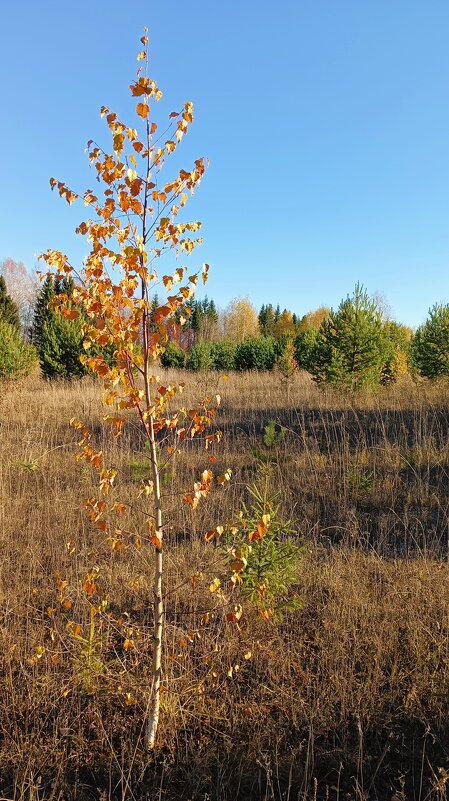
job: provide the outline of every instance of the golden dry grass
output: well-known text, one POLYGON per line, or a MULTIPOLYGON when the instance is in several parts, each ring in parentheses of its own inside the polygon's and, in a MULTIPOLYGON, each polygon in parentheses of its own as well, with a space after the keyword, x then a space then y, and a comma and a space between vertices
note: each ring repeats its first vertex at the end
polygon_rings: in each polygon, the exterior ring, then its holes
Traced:
POLYGON ((111 444, 103 425, 98 385, 89 380, 71 384, 43 382, 39 379, 3 386, 0 404, 1 467, 0 594, 0 797, 30 801, 61 799, 196 799, 220 801, 235 799, 430 799, 445 799, 446 772, 449 768, 449 567, 447 562, 449 465, 447 388, 407 385, 386 389, 376 396, 342 396, 333 391, 320 392, 305 375, 296 376, 288 390, 280 375, 188 376, 187 399, 201 396, 206 389, 223 394, 223 408, 219 423, 225 434, 217 465, 235 471, 231 485, 193 512, 179 502, 179 494, 206 461, 194 445, 181 456, 165 486, 170 516, 167 554, 168 584, 164 692, 157 756, 146 755, 142 738, 149 684, 151 554, 144 549, 115 553, 90 526, 81 507, 83 498, 94 492, 93 474, 74 459, 76 435, 68 424, 73 415, 88 421, 110 460, 122 469, 121 493, 146 470, 139 431, 128 425, 122 439, 111 444), (304 603, 278 623, 262 620, 247 603, 240 631, 226 621, 208 589, 209 581, 221 568, 222 550, 204 545, 202 535, 211 524, 229 519, 239 508, 256 473, 258 459, 270 463, 284 518, 291 518, 308 548, 299 564, 296 587, 304 603), (66 627, 73 620, 88 631, 89 607, 80 584, 95 564, 100 568, 99 591, 109 597, 112 622, 94 629, 91 656, 66 627), (264 445, 264 428, 271 419, 286 430, 272 447, 264 445), (57 576, 66 581, 72 608, 60 605, 57 576), (189 578, 200 569, 205 576, 193 589, 189 578), (133 639, 135 648, 125 650, 124 638, 133 639))

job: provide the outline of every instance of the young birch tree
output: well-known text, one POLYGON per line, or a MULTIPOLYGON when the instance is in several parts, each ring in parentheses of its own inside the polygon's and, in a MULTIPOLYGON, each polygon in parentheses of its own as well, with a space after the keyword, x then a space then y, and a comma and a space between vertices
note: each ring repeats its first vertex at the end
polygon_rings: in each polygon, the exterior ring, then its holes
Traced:
MULTIPOLYGON (((221 432, 206 434, 206 428, 213 422, 220 398, 206 398, 194 409, 174 408, 174 398, 183 386, 162 386, 155 371, 158 359, 168 344, 171 318, 192 298, 199 276, 207 280, 208 264, 189 276, 179 259, 190 254, 201 241, 199 236, 200 222, 179 222, 178 216, 203 177, 205 166, 203 158, 198 158, 190 169, 182 169, 170 180, 162 182, 160 175, 167 159, 177 148, 193 120, 193 103, 185 102, 181 112, 173 111, 163 132, 151 118, 152 104, 160 100, 162 92, 148 74, 148 38, 146 29, 138 59, 141 64, 130 90, 136 101, 137 127, 130 127, 104 106, 101 110, 112 136, 112 152, 107 152, 92 140, 88 144, 89 159, 102 189, 102 197, 89 188, 83 195, 84 205, 93 210, 92 216, 79 224, 76 232, 87 237, 90 248, 82 270, 77 272, 64 254, 50 249, 42 257, 50 271, 59 276, 76 275, 76 285, 69 297, 63 293, 57 296, 61 314, 68 319, 76 319, 80 312, 87 321, 84 325, 84 364, 101 378, 104 386, 103 401, 111 410, 104 418, 111 425, 114 436, 120 436, 128 414, 136 413, 148 444, 152 479, 140 487, 138 509, 146 520, 146 544, 154 549, 152 686, 147 731, 147 747, 154 748, 159 719, 164 615, 163 558, 164 532, 164 509, 161 488, 160 454, 170 461, 182 442, 199 435, 207 448, 220 439, 221 432), (169 251, 179 260, 174 272, 159 278, 156 267, 158 259, 169 251), (156 311, 152 308, 152 298, 163 284, 167 296, 156 311), (101 350, 108 346, 113 349, 113 360, 105 360, 101 350)), ((113 521, 131 508, 128 504, 112 501, 116 471, 106 466, 103 453, 95 448, 92 431, 81 421, 73 419, 72 423, 81 433, 79 457, 93 465, 98 472, 99 497, 86 500, 90 518, 107 537, 115 551, 124 546, 126 538, 141 542, 140 534, 125 532, 113 521)), ((215 479, 220 485, 229 479, 230 471, 217 477, 207 468, 183 498, 193 508, 209 493, 215 479)), ((70 205, 80 196, 65 184, 52 178, 49 182, 70 205)))

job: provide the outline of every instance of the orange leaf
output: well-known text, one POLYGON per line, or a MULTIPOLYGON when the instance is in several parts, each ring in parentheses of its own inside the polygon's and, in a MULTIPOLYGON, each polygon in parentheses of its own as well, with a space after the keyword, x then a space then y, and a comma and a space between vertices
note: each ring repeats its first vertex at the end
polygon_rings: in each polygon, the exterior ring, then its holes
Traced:
POLYGON ((63 307, 61 309, 61 313, 63 317, 70 320, 74 320, 78 318, 80 313, 75 309, 70 309, 63 307))
POLYGON ((242 617, 243 611, 242 607, 243 606, 239 605, 234 607, 234 610, 226 614, 226 618, 228 621, 237 623, 240 619, 242 617))
POLYGON ((150 538, 150 542, 156 547, 154 548, 161 549, 162 547, 162 543, 160 539, 160 538, 155 535, 152 535, 150 538))
POLYGON ((88 580, 86 580, 83 585, 84 590, 88 596, 92 596, 96 591, 96 585, 95 583, 88 580))
POLYGON ((149 107, 148 104, 142 103, 138 103, 136 107, 136 112, 142 119, 146 119, 148 115, 149 111, 149 107))

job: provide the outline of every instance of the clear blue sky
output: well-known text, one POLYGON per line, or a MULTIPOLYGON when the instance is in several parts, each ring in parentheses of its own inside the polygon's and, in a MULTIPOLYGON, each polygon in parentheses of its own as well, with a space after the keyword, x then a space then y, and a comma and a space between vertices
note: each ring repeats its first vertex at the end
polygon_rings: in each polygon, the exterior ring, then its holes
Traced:
POLYGON ((37 253, 50 247, 62 249, 81 262, 85 244, 71 233, 83 216, 84 207, 69 206, 50 191, 48 180, 53 175, 80 189, 93 185, 83 149, 88 138, 101 138, 104 129, 97 110, 104 103, 124 116, 130 108, 128 84, 135 74, 138 40, 146 23, 150 30, 152 73, 163 90, 167 113, 187 99, 194 101, 196 118, 182 149, 185 165, 200 154, 210 157, 210 168, 190 208, 191 215, 203 221, 204 245, 192 258, 212 264, 208 293, 222 307, 233 297, 248 294, 257 307, 269 301, 301 314, 322 304, 336 306, 359 279, 371 293, 384 292, 398 320, 418 326, 432 302, 449 300, 449 0, 301 0, 266 4, 261 0, 134 2, 30 2, 4 3, 0 33, 2 190, 0 196, 0 259, 10 256, 34 268, 37 253))

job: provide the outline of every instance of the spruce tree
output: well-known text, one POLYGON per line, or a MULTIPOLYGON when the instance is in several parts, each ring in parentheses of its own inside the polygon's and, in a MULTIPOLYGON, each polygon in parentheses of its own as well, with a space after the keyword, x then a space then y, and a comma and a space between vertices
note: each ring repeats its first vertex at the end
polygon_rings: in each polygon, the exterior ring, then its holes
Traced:
POLYGON ((202 315, 201 305, 200 302, 195 300, 192 304, 192 312, 190 318, 190 326, 193 331, 197 334, 199 333, 201 325, 202 315))
POLYGON ((33 340, 37 349, 42 373, 48 378, 62 378, 81 377, 86 371, 80 360, 80 356, 84 353, 83 344, 83 320, 82 315, 76 320, 67 319, 52 308, 51 302, 55 295, 65 294, 69 299, 75 286, 72 277, 53 280, 47 277, 44 282, 36 304, 35 315, 33 327, 33 340))
POLYGON ((268 304, 262 306, 258 316, 259 326, 260 332, 262 336, 272 336, 274 331, 274 327, 276 322, 276 315, 272 304, 268 304))
POLYGON ((7 323, 13 327, 16 331, 20 332, 21 327, 18 307, 9 294, 8 294, 5 280, 3 276, 0 276, 0 321, 7 323))
POLYGON ((212 319, 213 319, 218 322, 218 313, 216 308, 216 304, 212 298, 209 303, 209 313, 212 319))
POLYGON ((80 377, 85 374, 85 369, 79 358, 84 353, 83 346, 83 335, 80 319, 74 320, 66 319, 58 314, 50 321, 44 324, 42 345, 39 350, 39 357, 42 371, 47 378, 65 378, 80 377))
POLYGON ((155 321, 155 314, 160 306, 159 298, 156 292, 151 301, 150 310, 150 330, 153 334, 157 331, 158 327, 155 321))
POLYGON ((32 331, 32 343, 39 349, 42 342, 44 324, 52 319, 54 312, 49 308, 49 304, 55 294, 54 282, 53 279, 47 276, 42 285, 36 301, 32 331))

